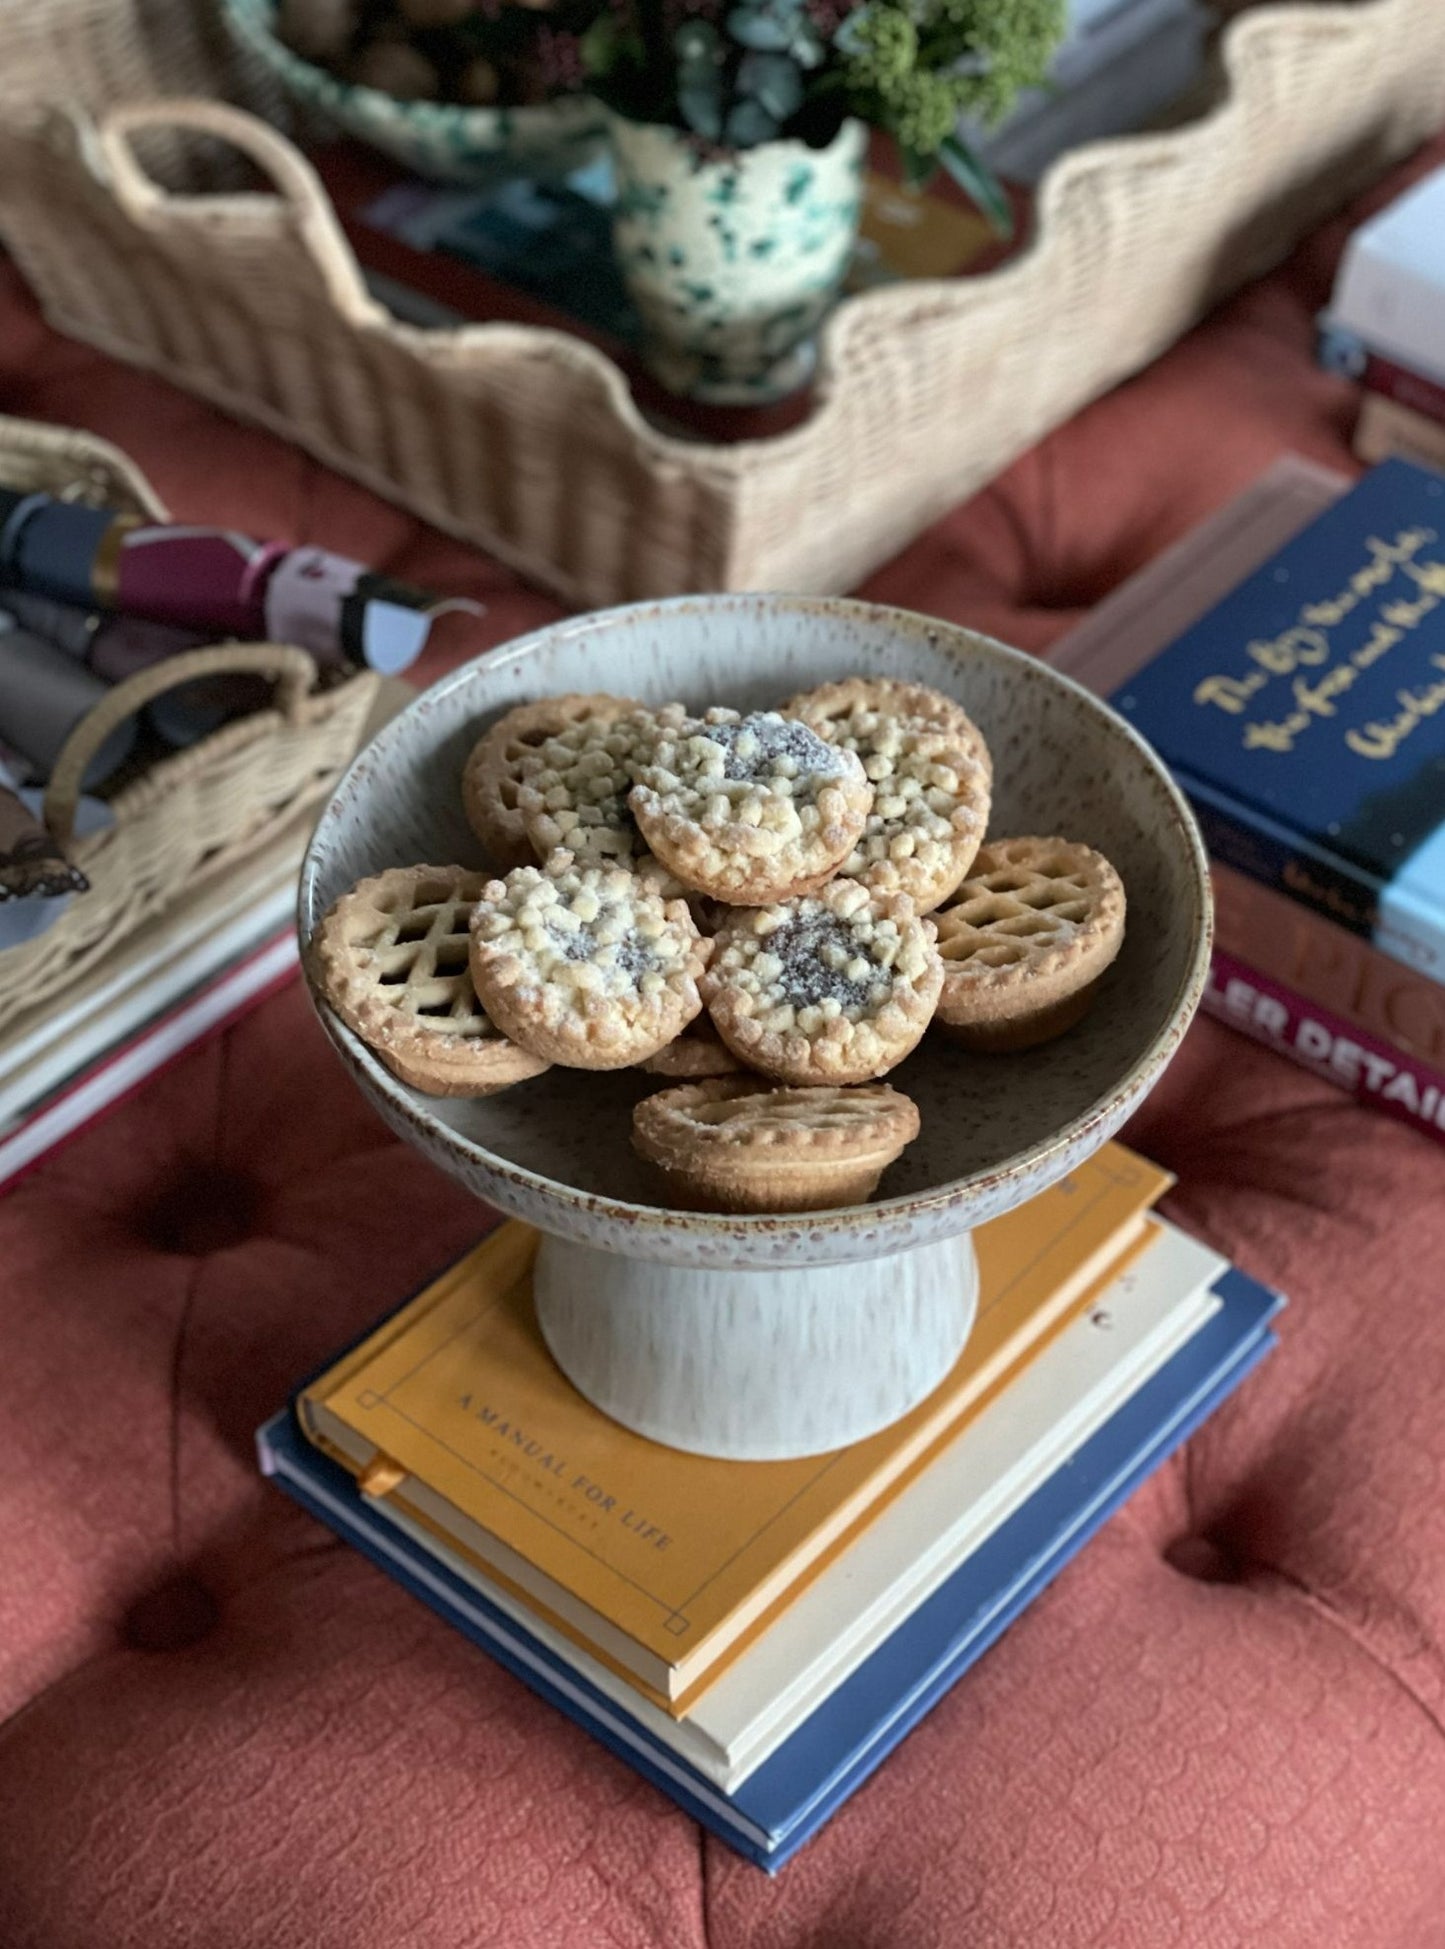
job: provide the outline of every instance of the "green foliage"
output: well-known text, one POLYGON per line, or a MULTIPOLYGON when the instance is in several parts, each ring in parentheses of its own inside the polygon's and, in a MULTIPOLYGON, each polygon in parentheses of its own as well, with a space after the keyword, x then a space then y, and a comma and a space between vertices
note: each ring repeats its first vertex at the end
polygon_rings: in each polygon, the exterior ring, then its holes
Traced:
POLYGON ((958 120, 966 114, 993 121, 1006 111, 1022 88, 1042 82, 1065 20, 1065 0, 869 0, 846 19, 833 41, 842 90, 850 111, 895 136, 911 181, 923 182, 941 162, 1001 232, 1011 227, 1007 200, 985 165, 957 135, 958 120))
POLYGON ((707 0, 677 27, 665 25, 667 0, 614 0, 583 39, 583 57, 599 95, 637 119, 675 122, 707 143, 742 149, 787 134, 820 144, 831 140, 844 116, 855 115, 895 137, 911 179, 922 180, 942 165, 1000 229, 1008 227, 1008 203, 985 167, 956 134, 962 115, 993 121, 1005 113, 1021 90, 1042 81, 1065 22, 1066 0, 853 0, 707 0), (817 23, 840 14, 840 22, 827 37, 817 23))
POLYGON ((1042 82, 1066 23, 1066 0, 940 0, 937 9, 940 44, 955 37, 960 56, 970 63, 969 86, 963 104, 966 110, 992 122, 1004 115, 1022 90, 1042 82))

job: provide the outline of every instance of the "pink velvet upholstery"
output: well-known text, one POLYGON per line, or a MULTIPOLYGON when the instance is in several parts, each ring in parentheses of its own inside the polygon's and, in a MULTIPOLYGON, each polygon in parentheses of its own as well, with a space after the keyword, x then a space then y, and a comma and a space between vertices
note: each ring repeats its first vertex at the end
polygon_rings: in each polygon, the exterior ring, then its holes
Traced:
MULTIPOLYGON (((295 988, 190 1057, 0 1202, 0 1945, 5 1949, 595 1949, 1234 1949, 1436 1949, 1445 1942, 1445 1153, 1216 1027, 1201 1023, 1131 1137, 1180 1174, 1173 1215, 1292 1296, 1280 1351, 932 1714, 817 1842, 772 1882, 702 1837, 683 1815, 256 1480, 250 1432, 312 1364, 470 1241, 477 1211, 376 1124, 346 1082, 295 988)), ((1041 648, 1089 602, 1289 448, 1342 463, 1351 394, 1310 367, 1311 313, 1326 287, 1338 225, 1135 382, 1088 411, 874 579, 869 591, 1041 648)), ((94 427, 130 450, 178 510, 330 543, 490 604, 481 641, 496 641, 555 613, 549 601, 263 436, 44 331, 15 278, 0 272, 0 408, 94 427)))

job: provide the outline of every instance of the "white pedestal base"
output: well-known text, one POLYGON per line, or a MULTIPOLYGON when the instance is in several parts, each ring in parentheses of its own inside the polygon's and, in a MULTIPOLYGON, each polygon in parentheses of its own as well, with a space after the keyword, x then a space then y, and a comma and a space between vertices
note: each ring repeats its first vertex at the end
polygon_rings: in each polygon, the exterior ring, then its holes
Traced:
POLYGON ((974 1321, 978 1271, 969 1233, 899 1254, 860 1263, 760 1271, 703 1270, 635 1260, 544 1233, 535 1263, 534 1294, 540 1328, 557 1362, 582 1394, 613 1418, 650 1439, 692 1452, 738 1460, 776 1460, 824 1452, 861 1439, 892 1423, 933 1390, 957 1359, 974 1321))

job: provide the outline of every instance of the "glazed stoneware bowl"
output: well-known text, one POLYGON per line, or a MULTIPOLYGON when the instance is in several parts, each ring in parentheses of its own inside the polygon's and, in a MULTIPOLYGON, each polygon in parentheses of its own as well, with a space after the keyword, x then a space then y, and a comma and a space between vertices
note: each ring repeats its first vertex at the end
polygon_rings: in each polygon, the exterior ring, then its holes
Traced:
POLYGON ((592 99, 577 93, 531 107, 470 107, 451 103, 405 100, 371 87, 347 82, 295 53, 274 34, 275 0, 225 0, 226 19, 237 41, 262 61, 298 105, 317 111, 341 129, 434 181, 483 186, 513 173, 557 179, 599 157, 606 142, 603 112, 592 99))
POLYGON ((932 1033, 888 1079, 918 1102, 923 1128, 867 1205, 799 1217, 670 1211, 628 1143, 632 1107, 662 1084, 634 1069, 603 1074, 561 1069, 482 1101, 427 1098, 397 1081, 316 996, 326 1030, 355 1081, 390 1126, 483 1200, 542 1232, 534 1280, 539 1318, 555 1357, 583 1392, 617 1418, 653 1438, 709 1453, 768 1458, 830 1449, 888 1424, 935 1386, 958 1356, 972 1321, 977 1288, 970 1230, 1045 1189, 1094 1152, 1140 1103, 1169 1062, 1200 1000, 1210 947, 1207 860, 1189 810, 1156 756, 1108 706, 1038 661, 973 633, 902 611, 834 599, 730 594, 650 603, 568 620, 492 652, 443 679, 385 727, 352 764, 321 815, 302 871, 299 924, 306 939, 337 896, 362 877, 396 864, 486 863, 462 812, 460 777, 473 742, 502 711, 545 696, 586 690, 757 710, 817 683, 851 675, 899 677, 933 686, 960 701, 985 734, 995 762, 991 835, 1058 834, 1101 849, 1120 871, 1129 901, 1125 943, 1084 1022, 1051 1044, 1014 1056, 971 1055, 932 1033))

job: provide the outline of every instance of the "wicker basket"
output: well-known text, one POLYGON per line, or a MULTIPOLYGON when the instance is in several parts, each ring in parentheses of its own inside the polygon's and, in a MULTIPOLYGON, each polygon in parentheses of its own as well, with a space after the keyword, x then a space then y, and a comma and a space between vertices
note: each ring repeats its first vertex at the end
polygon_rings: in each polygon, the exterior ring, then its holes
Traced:
MULTIPOLYGON (((1292 242, 1445 120, 1445 5, 1439 0, 1331 0, 1254 8, 1229 23, 1210 102, 1184 127, 1092 144, 1061 159, 1041 186, 1038 241, 1019 259, 984 278, 883 288, 845 301, 825 331, 817 409, 803 427, 772 441, 720 448, 668 439, 641 420, 619 371, 599 352, 564 334, 506 325, 428 331, 398 323, 371 300, 313 172, 286 140, 248 116, 210 102, 133 103, 137 74, 160 94, 193 85, 206 50, 188 26, 183 76, 169 61, 166 20, 193 14, 176 0, 0 0, 0 37, 26 23, 25 98, 0 77, 0 226, 53 324, 297 441, 316 456, 583 605, 709 588, 846 589, 1050 428, 1159 353, 1212 303, 1280 258, 1292 242), (167 195, 140 167, 132 144, 178 125, 228 138, 272 178, 280 197, 167 195), (95 121, 76 101, 67 56, 87 21, 114 56, 113 86, 98 87, 94 47, 81 67, 95 121)), ((217 67, 207 92, 221 95, 236 77, 217 67)))
MULTIPOLYGON (((56 763, 45 794, 44 821, 92 883, 44 934, 0 953, 0 1031, 23 1010, 30 1011, 167 907, 265 846, 304 806, 319 802, 356 748, 377 692, 376 676, 362 672, 318 693, 316 666, 303 650, 272 644, 232 644, 176 656, 113 687, 75 729, 56 763), (158 762, 112 797, 113 826, 70 843, 81 781, 92 757, 116 724, 168 689, 197 677, 230 672, 258 673, 276 679, 273 707, 237 719, 190 748, 158 762)), ((163 519, 166 511, 140 474, 115 448, 82 435, 0 418, 0 476, 9 482, 163 519)))

